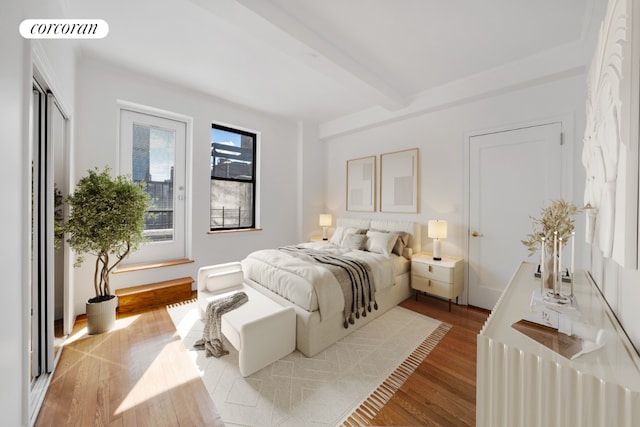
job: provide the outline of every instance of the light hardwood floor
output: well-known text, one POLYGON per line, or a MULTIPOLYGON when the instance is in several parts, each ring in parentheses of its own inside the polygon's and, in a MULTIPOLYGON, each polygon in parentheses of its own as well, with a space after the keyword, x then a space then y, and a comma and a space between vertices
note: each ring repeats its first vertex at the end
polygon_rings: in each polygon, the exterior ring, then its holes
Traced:
MULTIPOLYGON (((35 426, 223 426, 222 422, 164 307, 126 316, 119 316, 117 330, 96 336, 86 336, 86 321, 77 321, 72 335, 65 346, 35 426)), ((373 421, 375 425, 398 426, 450 426, 475 425, 475 390, 476 336, 489 315, 486 310, 454 305, 451 314, 446 301, 420 295, 417 302, 412 298, 401 303, 404 307, 448 323, 454 326, 373 421)))
POLYGON ((224 426, 216 410, 165 308, 161 307, 136 314, 118 317, 116 330, 103 334, 92 336, 86 336, 86 320, 77 321, 71 336, 65 345, 35 425, 44 426, 224 426))
POLYGON ((401 306, 453 325, 450 330, 386 405, 373 421, 373 425, 390 426, 475 426, 476 376, 476 351, 477 335, 488 317, 489 311, 473 307, 453 305, 452 311, 448 313, 448 301, 427 296, 419 296, 417 301, 408 298, 401 306))

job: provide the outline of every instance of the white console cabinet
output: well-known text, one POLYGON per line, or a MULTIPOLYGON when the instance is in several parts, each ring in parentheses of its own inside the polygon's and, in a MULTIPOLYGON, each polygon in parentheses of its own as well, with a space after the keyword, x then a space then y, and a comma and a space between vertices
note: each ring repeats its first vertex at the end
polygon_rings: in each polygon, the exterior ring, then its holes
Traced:
POLYGON ((582 426, 625 427, 640 426, 640 358, 594 283, 586 273, 581 271, 576 273, 574 289, 580 313, 580 321, 591 327, 604 330, 605 346, 570 361, 543 345, 512 328, 512 324, 522 319, 530 310, 530 303, 533 290, 540 285, 539 279, 534 278, 535 264, 523 262, 518 268, 480 333, 477 344, 477 399, 476 420, 477 426, 495 427, 504 426, 582 426))

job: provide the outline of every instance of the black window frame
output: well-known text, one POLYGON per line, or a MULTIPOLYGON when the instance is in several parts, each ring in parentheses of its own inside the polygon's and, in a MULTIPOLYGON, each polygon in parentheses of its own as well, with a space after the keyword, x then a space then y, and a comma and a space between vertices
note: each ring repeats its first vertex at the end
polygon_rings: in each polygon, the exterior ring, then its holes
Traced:
POLYGON ((256 228, 256 202, 257 180, 257 155, 258 133, 213 123, 212 122, 211 127, 212 133, 214 129, 233 133, 252 138, 253 142, 251 156, 251 178, 235 178, 215 176, 214 157, 215 143, 210 141, 210 196, 212 186, 214 181, 220 181, 250 183, 252 188, 251 219, 251 225, 228 227, 223 226, 214 227, 211 202, 209 204, 209 216, 210 232, 215 232, 254 229, 256 228))

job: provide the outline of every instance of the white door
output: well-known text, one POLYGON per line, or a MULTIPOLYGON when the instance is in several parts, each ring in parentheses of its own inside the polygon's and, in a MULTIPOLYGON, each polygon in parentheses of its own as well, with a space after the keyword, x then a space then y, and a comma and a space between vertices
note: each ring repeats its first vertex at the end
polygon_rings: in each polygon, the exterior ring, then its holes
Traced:
MULTIPOLYGON (((532 229, 531 216, 538 217, 542 206, 561 197, 563 173, 561 123, 549 124, 469 137, 469 252, 468 257, 469 279, 469 304, 491 310, 495 305, 511 276, 520 262, 528 258, 528 250, 520 243, 532 229)), ((535 258, 528 259, 535 262, 535 258)))
POLYGON ((153 204, 148 210, 149 214, 145 220, 145 232, 148 242, 127 258, 126 264, 153 262, 185 258, 186 254, 185 206, 186 192, 186 123, 156 115, 122 109, 120 120, 120 167, 119 173, 132 175, 134 181, 144 182, 153 204))

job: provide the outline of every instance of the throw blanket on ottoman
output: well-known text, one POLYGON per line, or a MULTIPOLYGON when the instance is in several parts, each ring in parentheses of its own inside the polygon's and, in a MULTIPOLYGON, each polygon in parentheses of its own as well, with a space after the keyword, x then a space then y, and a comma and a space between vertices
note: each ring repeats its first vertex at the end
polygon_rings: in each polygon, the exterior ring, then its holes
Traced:
POLYGON ((372 308, 377 310, 378 306, 375 300, 375 289, 372 272, 369 265, 353 258, 337 256, 313 249, 296 246, 286 246, 279 249, 298 257, 307 258, 322 264, 330 270, 337 280, 342 290, 344 298, 344 328, 348 328, 349 324, 354 324, 356 319, 361 316, 366 317, 367 311, 371 312, 372 308))
POLYGON ((239 307, 248 301, 246 293, 240 291, 229 296, 210 302, 207 306, 206 312, 205 325, 203 333, 203 337, 194 344, 194 348, 206 350, 206 357, 213 356, 217 358, 230 353, 224 349, 221 333, 221 319, 222 315, 230 311, 239 307))

